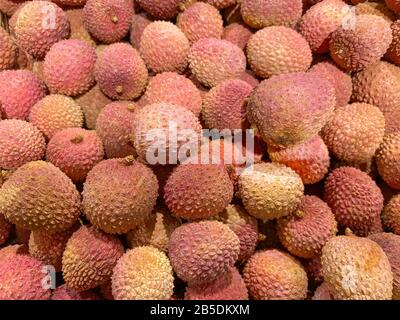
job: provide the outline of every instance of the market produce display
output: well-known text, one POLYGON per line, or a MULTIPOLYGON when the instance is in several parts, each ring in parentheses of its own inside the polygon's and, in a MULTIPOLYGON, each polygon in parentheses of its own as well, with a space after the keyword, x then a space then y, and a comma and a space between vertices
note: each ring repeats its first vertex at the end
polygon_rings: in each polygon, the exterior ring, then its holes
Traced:
POLYGON ((0 300, 400 300, 400 1, 387 0, 0 0, 0 300))

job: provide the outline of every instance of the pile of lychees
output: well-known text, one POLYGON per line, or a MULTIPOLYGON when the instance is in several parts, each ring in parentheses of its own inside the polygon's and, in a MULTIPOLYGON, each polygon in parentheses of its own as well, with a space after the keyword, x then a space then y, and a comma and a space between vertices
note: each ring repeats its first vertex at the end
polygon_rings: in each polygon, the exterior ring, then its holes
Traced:
POLYGON ((1 21, 0 36, 0 299, 98 300, 183 299, 235 300, 260 299, 400 299, 400 195, 395 194, 400 190, 400 18, 400 1, 282 0, 64 0, 42 1, 0 0, 1 21))

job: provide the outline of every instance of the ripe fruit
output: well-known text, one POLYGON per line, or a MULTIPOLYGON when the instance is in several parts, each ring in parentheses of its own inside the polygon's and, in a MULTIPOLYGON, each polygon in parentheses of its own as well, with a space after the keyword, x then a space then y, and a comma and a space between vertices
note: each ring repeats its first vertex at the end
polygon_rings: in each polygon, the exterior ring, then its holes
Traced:
POLYGON ((384 252, 377 243, 366 238, 361 238, 354 236, 338 236, 330 239, 324 247, 322 251, 322 264, 324 279, 328 286, 329 291, 332 295, 334 299, 351 300, 390 300, 392 297, 393 277, 390 264, 384 252))
POLYGON ((381 217, 381 215, 380 215, 376 217, 375 218, 372 223, 364 226, 363 228, 354 230, 354 234, 361 237, 366 237, 373 234, 382 232, 384 231, 383 228, 381 217))
POLYGON ((193 157, 188 159, 188 163, 217 164, 224 165, 234 185, 234 190, 237 191, 239 177, 243 170, 255 163, 261 162, 265 148, 258 136, 255 137, 254 144, 251 141, 245 142, 241 135, 235 135, 233 138, 229 135, 225 137, 214 137, 211 141, 203 140, 198 154, 193 157))
POLYGON ((157 19, 164 20, 168 20, 174 17, 177 13, 179 0, 137 0, 138 4, 149 14, 157 19))
POLYGON ((377 106, 382 111, 385 116, 386 124, 386 128, 385 133, 387 134, 398 131, 400 130, 399 122, 400 120, 400 109, 397 107, 400 102, 400 68, 387 62, 382 61, 367 68, 353 76, 353 92, 352 101, 368 103, 377 106))
POLYGON ((225 80, 237 78, 245 71, 246 65, 246 58, 243 52, 240 48, 228 41, 210 38, 199 40, 192 45, 189 56, 189 66, 191 71, 198 81, 205 86, 212 87, 225 80))
POLYGON ((98 286, 108 281, 117 262, 124 252, 123 247, 118 238, 104 233, 92 227, 88 227, 82 226, 79 230, 74 233, 68 241, 62 259, 62 267, 63 277, 68 287, 80 291, 84 291, 98 286))
POLYGON ((44 137, 40 131, 32 124, 21 120, 2 120, 0 123, 0 168, 7 169, 16 169, 24 164, 35 160, 39 160, 43 158, 45 152, 46 146, 44 137))
POLYGON ((54 134, 63 129, 70 128, 79 128, 83 126, 83 114, 81 109, 72 98, 65 96, 56 94, 52 94, 45 97, 36 103, 32 108, 29 117, 29 121, 35 125, 45 136, 47 139, 51 139, 54 134))
POLYGON ((256 76, 253 71, 249 70, 246 70, 239 78, 239 79, 244 81, 251 85, 253 89, 258 86, 260 82, 259 81, 256 77, 256 76))
POLYGON ((117 102, 113 102, 107 105, 101 112, 97 120, 96 131, 103 143, 105 152, 108 158, 122 158, 131 155, 136 155, 134 147, 134 125, 135 113, 138 108, 135 103, 128 101, 121 101, 117 102))
POLYGON ((329 52, 329 43, 332 33, 342 25, 346 21, 349 14, 350 13, 348 5, 344 2, 340 0, 324 0, 314 5, 309 9, 305 13, 301 19, 299 26, 299 30, 310 45, 312 51, 316 53, 322 53, 329 52))
POLYGON ((135 149, 140 158, 152 165, 159 164, 177 164, 178 162, 186 159, 191 148, 197 146, 200 139, 201 126, 196 116, 188 110, 180 106, 164 103, 148 105, 139 110, 135 115, 134 130, 135 149), (170 135, 171 130, 176 130, 176 134, 179 139, 174 138, 174 134, 170 135))
POLYGON ((301 177, 304 184, 313 184, 322 180, 328 172, 330 161, 328 149, 320 136, 317 135, 303 143, 290 148, 280 149, 282 148, 275 148, 271 145, 268 149, 269 158, 274 162, 283 164, 296 172, 301 177))
POLYGON ((206 284, 194 285, 188 284, 185 291, 185 300, 248 300, 248 294, 246 286, 242 277, 236 268, 232 267, 229 271, 222 275, 214 281, 210 283, 206 284))
POLYGON ((70 33, 70 28, 68 20, 65 14, 60 7, 49 1, 29 1, 21 7, 16 17, 15 28, 15 35, 18 46, 37 59, 43 59, 53 44, 69 37, 70 33))
POLYGON ((0 72, 0 114, 3 114, 6 119, 19 119, 24 120, 28 117, 31 107, 46 95, 45 87, 44 83, 31 72, 27 70, 8 70, 0 72))
POLYGON ((304 191, 304 187, 301 178, 291 169, 281 164, 267 163, 255 164, 253 168, 249 168, 242 173, 239 178, 239 194, 246 209, 250 215, 262 220, 270 220, 284 216, 293 212, 300 203, 304 191))
POLYGON ((241 0, 241 14, 246 24, 253 28, 259 29, 275 25, 281 25, 283 26, 294 27, 302 15, 302 0, 263 0, 259 1, 249 0, 241 0))
POLYGON ((51 93, 55 93, 74 96, 87 92, 95 83, 94 70, 97 57, 95 49, 85 42, 81 40, 65 40, 59 42, 52 46, 46 56, 43 68, 43 73, 45 82, 51 93))
POLYGON ((144 220, 152 211, 156 203, 158 187, 157 179, 151 170, 140 162, 133 160, 133 157, 128 157, 124 159, 115 159, 105 160, 96 165, 89 173, 85 182, 83 192, 83 212, 93 225, 102 230, 108 233, 119 234, 125 233, 141 224, 144 220))
MULTIPOLYGON (((21 5, 18 0, 0 0, 0 10, 6 14, 8 16, 12 16, 18 9, 21 5)), ((22 1, 20 2, 24 2, 26 1, 22 1)))
POLYGON ((375 15, 379 16, 383 18, 390 23, 395 20, 396 20, 396 16, 394 12, 389 9, 383 2, 384 1, 376 2, 370 2, 366 2, 360 3, 356 5, 355 10, 356 15, 367 14, 375 15))
POLYGON ((103 93, 113 100, 131 100, 140 96, 146 87, 148 79, 148 72, 144 63, 138 51, 128 44, 124 43, 116 43, 105 48, 103 52, 99 56, 96 63, 95 72, 95 77, 103 93))
POLYGON ((117 300, 167 300, 173 295, 174 279, 171 265, 166 255, 154 247, 144 247, 140 247, 127 251, 118 262, 113 271, 112 280, 112 295, 117 300))
POLYGON ((98 163, 102 160, 104 156, 103 145, 101 140, 95 131, 91 131, 79 128, 70 128, 59 131, 51 138, 47 147, 46 156, 46 160, 50 162, 56 166, 68 176, 73 182, 77 183, 85 181, 88 172, 98 163))
POLYGON ((257 127, 261 136, 268 144, 280 147, 291 147, 304 142, 317 134, 330 118, 336 104, 336 100, 334 90, 332 86, 328 81, 310 73, 293 73, 289 74, 276 76, 262 82, 253 92, 250 98, 247 109, 250 122, 257 127))
POLYGON ((77 220, 80 213, 80 196, 76 188, 68 177, 52 164, 42 161, 34 161, 26 164, 18 168, 6 182, 2 185, 0 195, 0 210, 9 221, 23 228, 31 230, 43 230, 49 232, 56 232, 63 231, 71 227, 77 220))
POLYGON ((28 248, 24 245, 14 244, 16 245, 9 245, 1 248, 0 251, 0 263, 4 261, 8 258, 17 255, 29 255, 28 248))
POLYGON ((300 263, 288 254, 272 249, 273 250, 258 251, 248 260, 243 271, 243 277, 251 297, 256 300, 298 300, 306 298, 307 290, 307 275, 300 263))
POLYGON ((348 28, 340 27, 332 34, 332 38, 330 42, 330 52, 333 59, 340 67, 349 71, 359 71, 373 64, 378 62, 388 49, 392 41, 392 32, 389 23, 381 17, 374 15, 359 15, 355 20, 355 28, 348 28))
POLYGON ((74 226, 63 232, 49 233, 46 231, 41 231, 39 230, 31 232, 29 240, 29 254, 40 261, 44 264, 53 266, 57 272, 61 270, 63 253, 65 249, 68 240, 77 228, 75 224, 74 226))
POLYGON ((393 133, 385 136, 382 143, 377 151, 376 156, 376 162, 379 174, 386 183, 391 187, 398 190, 400 189, 400 154, 399 150, 400 146, 400 132, 398 133, 393 133))
POLYGON ((222 222, 228 226, 236 234, 239 239, 240 243, 240 250, 239 254, 238 261, 245 261, 254 253, 258 240, 258 229, 257 220, 253 217, 248 214, 244 208, 238 205, 228 205, 221 213, 213 218, 218 221, 222 222))
POLYGON ((171 236, 169 246, 169 257, 174 270, 179 278, 193 285, 204 284, 213 282, 231 269, 236 261, 238 257, 240 249, 240 241, 233 231, 227 226, 220 222, 214 221, 203 221, 199 222, 185 224, 175 230, 171 236))
POLYGON ((352 93, 352 78, 347 74, 342 71, 329 61, 325 61, 314 65, 309 71, 309 72, 319 76, 327 80, 331 83, 335 90, 336 94, 336 107, 340 107, 344 106, 348 104, 352 93))
POLYGON ((134 13, 131 0, 87 0, 83 10, 84 16, 84 23, 86 28, 93 37, 104 43, 110 44, 122 40, 129 32, 132 17, 134 13))
POLYGON ((212 88, 203 98, 202 118, 208 128, 221 130, 228 129, 232 130, 245 128, 247 126, 246 117, 247 99, 250 95, 252 91, 252 87, 244 81, 237 79, 233 80, 227 80, 212 88))
POLYGON ((398 195, 394 195, 390 200, 385 207, 382 216, 383 223, 385 226, 387 228, 394 233, 400 236, 400 196, 398 195))
POLYGON ((316 289, 312 298, 312 300, 333 300, 333 298, 329 290, 329 289, 328 285, 324 282, 316 289))
POLYGON ((252 35, 253 34, 251 30, 246 26, 239 23, 232 23, 225 27, 224 30, 222 38, 225 40, 229 41, 236 45, 244 51, 248 42, 248 41, 252 35))
POLYGON ((300 204, 293 214, 282 218, 278 219, 277 229, 278 235, 283 245, 287 248, 290 253, 299 257, 310 259, 319 256, 324 245, 330 238, 336 235, 337 229, 337 224, 334 216, 331 210, 326 203, 315 196, 305 196, 300 204))
POLYGON ((199 89, 187 78, 174 72, 163 72, 165 73, 158 74, 151 78, 148 85, 145 93, 142 98, 144 104, 166 103, 178 105, 192 111, 197 116, 199 115, 202 107, 202 98, 199 89))
POLYGON ((172 23, 163 21, 157 21, 151 23, 145 28, 141 37, 140 46, 140 53, 149 69, 156 73, 171 71, 181 73, 186 69, 188 62, 188 57, 190 46, 189 41, 181 30, 172 23))
POLYGON ((148 19, 148 17, 144 14, 135 14, 132 19, 132 23, 130 33, 130 41, 133 47, 138 50, 140 49, 140 45, 141 37, 145 28, 149 25, 152 21, 148 19))
POLYGON ((0 299, 5 300, 48 300, 51 294, 51 290, 43 286, 43 282, 45 275, 43 272, 43 265, 37 260, 27 255, 13 255, 0 262, 0 299))
POLYGON ((181 164, 172 173, 168 179, 164 189, 164 199, 169 209, 175 216, 191 220, 208 218, 222 212, 230 202, 233 196, 233 186, 228 174, 224 166, 211 164, 181 164))
POLYGON ((0 28, 0 71, 8 69, 12 69, 16 64, 18 56, 18 49, 14 41, 6 31, 2 28, 0 28))
POLYGON ((350 228, 355 232, 366 227, 371 225, 380 214, 383 208, 383 197, 381 191, 373 180, 365 173, 355 168, 349 167, 341 167, 336 169, 330 174, 325 182, 324 191, 324 199, 332 210, 339 225, 350 228))
POLYGON ((190 42, 193 43, 201 39, 208 38, 212 38, 221 39, 224 30, 222 17, 219 11, 214 7, 209 4, 201 2, 197 2, 190 6, 184 11, 178 15, 177 21, 177 25, 182 31, 190 42))
POLYGON ((312 60, 312 56, 310 48, 306 40, 298 33, 291 28, 279 26, 273 26, 261 30, 254 34, 249 40, 247 46, 247 54, 250 66, 257 75, 264 78, 268 78, 273 75, 277 75, 287 73, 307 71, 311 64, 312 60))
POLYGON ((336 109, 333 116, 324 127, 320 133, 330 151, 339 159, 351 163, 366 163, 371 160, 382 141, 385 131, 385 119, 383 113, 376 107, 372 105, 363 103, 355 103, 336 109))
POLYGON ((400 300, 400 259, 399 261, 400 254, 399 250, 400 246, 400 236, 390 233, 386 233, 382 232, 380 233, 376 233, 367 237, 378 244, 383 250, 388 258, 392 269, 393 277, 393 300, 400 300))

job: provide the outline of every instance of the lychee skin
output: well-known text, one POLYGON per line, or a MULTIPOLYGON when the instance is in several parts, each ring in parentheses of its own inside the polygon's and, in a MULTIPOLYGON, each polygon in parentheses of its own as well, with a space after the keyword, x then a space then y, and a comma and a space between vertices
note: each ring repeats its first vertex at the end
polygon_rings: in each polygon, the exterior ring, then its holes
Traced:
POLYGON ((277 147, 292 147, 302 143, 316 135, 331 117, 336 104, 336 98, 333 86, 326 80, 316 75, 308 73, 290 73, 272 77, 264 81, 255 89, 250 97, 247 109, 247 116, 251 123, 257 127, 264 141, 277 147))
POLYGON ((214 7, 210 5, 203 2, 196 2, 180 14, 177 19, 177 25, 184 33, 191 43, 193 43, 201 39, 208 38, 212 38, 221 39, 223 32, 223 21, 219 11, 214 7))
POLYGON ((241 0, 241 14, 246 24, 255 29, 260 29, 274 25, 292 27, 296 25, 302 14, 302 7, 303 5, 302 0, 262 0, 258 1, 250 0, 241 0))
POLYGON ((95 63, 97 58, 95 49, 82 40, 65 40, 59 42, 52 47, 46 56, 44 64, 43 73, 46 83, 49 88, 50 92, 72 96, 75 96, 87 92, 95 83, 94 73, 95 63))
POLYGON ((43 134, 32 124, 21 120, 2 120, 0 123, 0 168, 7 169, 16 169, 22 165, 31 161, 39 160, 43 158, 46 146, 43 134))
POLYGON ((188 56, 190 48, 190 44, 189 41, 183 32, 175 25, 169 22, 163 21, 157 21, 150 24, 145 28, 141 37, 140 46, 140 53, 148 68, 156 73, 165 72, 176 72, 181 73, 186 69, 188 62, 188 56))
POLYGON ((38 59, 43 59, 52 46, 53 45, 61 40, 68 38, 70 34, 70 27, 69 22, 65 14, 60 7, 49 1, 31 1, 22 6, 16 18, 15 31, 15 35, 18 46, 29 54, 38 59))
POLYGON ((143 104, 151 104, 163 102, 182 106, 193 112, 197 116, 199 115, 202 107, 202 98, 199 89, 194 85, 192 81, 184 76, 173 72, 163 72, 165 73, 158 74, 152 78, 150 80, 145 93, 142 97, 143 104))
POLYGON ((307 71, 311 64, 312 60, 312 53, 309 45, 303 36, 291 28, 280 26, 271 26, 263 29, 251 36, 247 44, 247 55, 249 63, 253 71, 259 76, 263 78, 268 78, 272 76, 287 73, 307 71))
POLYGON ((96 125, 96 131, 103 143, 105 153, 108 158, 122 158, 131 155, 137 155, 134 146, 134 124, 135 114, 138 108, 136 104, 130 101, 117 101, 109 104, 101 111, 98 117, 96 125))
POLYGON ((302 179, 304 184, 313 184, 321 181, 328 172, 330 161, 329 152, 327 147, 321 137, 317 135, 303 143, 290 148, 280 149, 282 148, 274 148, 273 146, 269 146, 268 151, 270 157, 272 161, 284 164, 294 170, 302 179))
POLYGON ((12 69, 16 64, 18 56, 18 49, 14 41, 10 36, 4 29, 0 28, 0 71, 8 69, 12 69))
POLYGON ((356 17, 355 27, 347 29, 343 27, 338 28, 332 35, 330 43, 330 54, 334 61, 342 68, 348 71, 360 71, 368 66, 378 62, 386 52, 392 41, 392 33, 390 23, 386 21, 381 17, 374 15, 361 15, 356 17))
POLYGON ((233 198, 233 186, 228 174, 224 166, 211 164, 182 164, 176 168, 168 179, 164 189, 165 192, 164 199, 168 207, 175 216, 190 220, 203 219, 216 215, 224 210, 233 198))
POLYGON ((209 87, 213 87, 225 80, 239 78, 246 68, 246 58, 243 52, 240 48, 228 41, 211 38, 199 40, 192 45, 189 56, 189 66, 191 71, 199 82, 204 85, 209 87))
POLYGON ((131 0, 88 0, 83 9, 85 26, 92 36, 104 43, 108 44, 117 42, 123 39, 127 34, 131 25, 131 20, 134 12, 131 0))
POLYGON ((59 168, 70 177, 72 181, 76 183, 84 181, 88 173, 96 164, 102 160, 104 156, 103 145, 101 140, 95 131, 91 131, 79 128, 70 128, 57 132, 51 139, 47 147, 46 156, 47 161, 51 162, 59 168))
POLYGON ((144 10, 149 14, 157 19, 162 20, 168 20, 174 17, 178 13, 178 8, 179 0, 137 0, 137 2, 140 6, 144 10))
POLYGON ((0 72, 0 112, 6 119, 19 119, 23 120, 27 119, 30 111, 34 104, 47 95, 44 83, 36 76, 31 72, 27 70, 7 70, 0 72))
POLYGON ((131 100, 139 97, 146 87, 148 79, 148 71, 138 51, 128 44, 124 43, 115 43, 105 48, 104 50, 97 60, 95 70, 95 77, 103 93, 110 98, 114 100, 131 100))
POLYGON ((337 221, 340 226, 347 227, 356 232, 365 230, 366 226, 371 226, 382 211, 383 207, 383 196, 381 191, 372 178, 364 172, 352 167, 341 167, 334 170, 328 177, 325 182, 324 189, 324 199, 331 209, 334 214, 337 221))

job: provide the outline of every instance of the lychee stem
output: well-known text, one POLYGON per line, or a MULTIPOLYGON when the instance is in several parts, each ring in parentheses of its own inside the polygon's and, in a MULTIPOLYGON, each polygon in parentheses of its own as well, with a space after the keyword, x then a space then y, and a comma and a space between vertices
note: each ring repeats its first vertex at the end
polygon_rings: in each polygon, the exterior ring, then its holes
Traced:
POLYGON ((123 92, 123 87, 120 85, 115 88, 117 89, 115 89, 117 94, 122 94, 123 92))
POLYGON ((354 234, 352 230, 350 228, 346 227, 345 231, 345 235, 348 236, 354 236, 354 234))
POLYGON ((122 159, 121 158, 121 163, 127 166, 132 165, 134 163, 135 159, 133 155, 130 155, 126 157, 122 159))
POLYGON ((303 218, 305 215, 304 211, 300 210, 296 210, 294 213, 294 215, 298 218, 303 218))
POLYGON ((116 17, 115 15, 111 17, 111 21, 116 24, 117 22, 118 24, 118 20, 119 22, 117 15, 116 17))
POLYGON ((262 233, 258 233, 258 242, 262 242, 262 241, 266 240, 267 237, 263 234, 262 233))
POLYGON ((137 107, 133 104, 128 104, 127 108, 129 112, 130 111, 131 112, 135 110, 136 108, 137 107))
POLYGON ((70 140, 72 143, 77 144, 83 141, 84 139, 83 135, 78 135, 76 136, 70 140))

